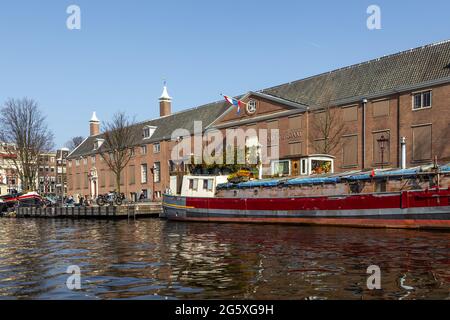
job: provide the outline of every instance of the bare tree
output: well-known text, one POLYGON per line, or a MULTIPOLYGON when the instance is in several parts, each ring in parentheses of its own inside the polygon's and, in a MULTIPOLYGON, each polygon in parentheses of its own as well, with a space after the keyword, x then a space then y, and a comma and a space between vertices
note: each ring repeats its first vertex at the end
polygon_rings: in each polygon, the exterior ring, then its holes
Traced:
POLYGON ((9 99, 1 110, 0 121, 1 125, 0 130, 0 142, 5 145, 21 182, 23 190, 36 190, 37 185, 36 181, 41 155, 50 151, 53 146, 53 135, 46 125, 46 119, 39 109, 37 103, 32 99, 25 98, 21 99, 9 99))
POLYGON ((342 135, 345 129, 345 124, 337 108, 333 108, 328 105, 326 105, 313 114, 313 118, 311 122, 311 132, 310 130, 311 143, 316 152, 323 154, 333 154, 340 145, 342 135))
POLYGON ((84 137, 80 136, 74 136, 76 137, 72 137, 67 143, 66 141, 65 147, 66 147, 71 151, 75 150, 84 140, 84 137))
POLYGON ((103 131, 104 146, 102 149, 101 157, 103 158, 110 170, 114 173, 116 181, 116 191, 120 194, 121 174, 129 162, 133 155, 132 151, 132 147, 136 137, 134 125, 134 120, 130 120, 124 112, 119 112, 114 115, 112 120, 104 124, 103 131))

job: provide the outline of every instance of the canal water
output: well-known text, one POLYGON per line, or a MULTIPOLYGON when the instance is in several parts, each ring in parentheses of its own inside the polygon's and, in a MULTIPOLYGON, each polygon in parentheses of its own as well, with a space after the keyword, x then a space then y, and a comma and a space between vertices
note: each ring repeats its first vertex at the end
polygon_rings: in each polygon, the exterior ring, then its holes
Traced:
POLYGON ((0 219, 0 299, 450 299, 450 233, 424 231, 266 225, 197 223, 178 223, 155 219, 129 221, 0 219), (381 275, 381 290, 370 291, 367 287, 367 268, 372 265, 379 266, 381 275), (66 288, 67 268, 74 265, 80 268, 81 289, 73 291, 66 288))

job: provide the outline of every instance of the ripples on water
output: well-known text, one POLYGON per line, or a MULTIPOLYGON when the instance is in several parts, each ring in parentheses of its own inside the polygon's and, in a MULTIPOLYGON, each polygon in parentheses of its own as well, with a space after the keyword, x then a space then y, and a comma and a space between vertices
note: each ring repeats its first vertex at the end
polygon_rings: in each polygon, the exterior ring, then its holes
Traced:
POLYGON ((246 299, 422 299, 427 298, 450 299, 450 233, 403 230, 364 229, 270 225, 178 223, 154 219, 137 221, 41 220, 0 219, 0 299, 246 299), (379 265, 382 272, 382 290, 369 291, 366 286, 367 277, 366 270, 369 265, 379 265), (68 275, 66 271, 69 265, 80 265, 82 276, 82 290, 70 291, 65 285, 68 275))

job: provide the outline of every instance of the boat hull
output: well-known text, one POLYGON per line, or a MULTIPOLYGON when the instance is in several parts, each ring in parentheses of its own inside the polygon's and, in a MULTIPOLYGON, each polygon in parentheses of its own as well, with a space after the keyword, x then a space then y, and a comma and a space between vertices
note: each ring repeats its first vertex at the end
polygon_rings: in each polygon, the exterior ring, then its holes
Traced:
POLYGON ((407 191, 395 193, 363 194, 341 196, 274 198, 205 198, 165 196, 163 204, 165 217, 171 220, 209 222, 277 223, 327 225, 362 227, 446 229, 450 229, 450 190, 407 191))

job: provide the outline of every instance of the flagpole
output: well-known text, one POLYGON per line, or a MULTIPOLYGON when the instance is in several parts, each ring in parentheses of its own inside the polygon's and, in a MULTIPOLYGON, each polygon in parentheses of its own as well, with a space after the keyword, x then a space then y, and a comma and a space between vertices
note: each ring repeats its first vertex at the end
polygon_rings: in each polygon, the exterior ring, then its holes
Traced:
MULTIPOLYGON (((246 106, 249 104, 247 103, 246 103, 241 100, 231 96, 227 96, 227 97, 231 97, 231 98, 235 99, 240 102, 246 106)), ((220 94, 221 96, 225 98, 225 94, 224 96, 221 92, 220 94)))

